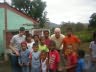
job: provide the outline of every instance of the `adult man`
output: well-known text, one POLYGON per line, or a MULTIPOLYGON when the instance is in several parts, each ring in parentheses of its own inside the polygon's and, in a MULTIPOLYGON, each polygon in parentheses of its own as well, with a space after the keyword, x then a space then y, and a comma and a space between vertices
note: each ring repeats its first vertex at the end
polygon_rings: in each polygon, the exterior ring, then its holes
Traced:
POLYGON ((58 51, 60 51, 60 44, 61 44, 64 37, 65 37, 62 33, 61 35, 61 31, 60 28, 55 28, 54 33, 55 34, 51 35, 50 39, 54 41, 55 41, 56 45, 58 51))
POLYGON ((10 48, 12 52, 10 56, 11 57, 12 71, 13 72, 21 72, 21 70, 19 66, 18 65, 18 61, 19 51, 21 46, 21 42, 25 41, 25 34, 24 36, 25 32, 25 28, 24 27, 20 27, 19 32, 19 34, 13 36, 10 42, 9 48, 10 48))
POLYGON ((45 43, 48 48, 49 48, 50 40, 49 36, 49 32, 50 31, 46 30, 44 32, 45 43))
POLYGON ((72 46, 72 47, 74 50, 75 51, 79 50, 77 49, 78 47, 76 46, 80 44, 80 40, 77 36, 73 35, 72 30, 72 28, 67 28, 67 34, 63 40, 61 44, 63 44, 63 48, 65 52, 65 48, 66 50, 68 46, 72 46))

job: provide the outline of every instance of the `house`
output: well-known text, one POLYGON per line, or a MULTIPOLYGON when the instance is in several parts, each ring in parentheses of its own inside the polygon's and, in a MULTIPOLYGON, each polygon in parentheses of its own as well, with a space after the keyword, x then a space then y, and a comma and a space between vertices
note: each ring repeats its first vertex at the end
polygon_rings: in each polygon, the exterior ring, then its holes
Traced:
POLYGON ((0 3, 0 54, 3 53, 4 53, 4 52, 8 47, 9 42, 13 35, 17 33, 19 28, 21 27, 25 27, 26 29, 26 31, 31 29, 35 26, 32 26, 37 23, 37 22, 30 17, 20 11, 19 11, 15 8, 12 7, 6 3, 0 3))

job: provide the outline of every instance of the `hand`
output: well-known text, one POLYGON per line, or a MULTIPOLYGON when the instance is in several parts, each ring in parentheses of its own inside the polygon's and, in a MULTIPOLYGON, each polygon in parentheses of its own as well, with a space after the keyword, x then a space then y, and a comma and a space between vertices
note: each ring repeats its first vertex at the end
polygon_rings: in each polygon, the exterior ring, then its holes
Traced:
POLYGON ((29 66, 30 63, 27 63, 26 66, 29 66))
POLYGON ((22 67, 24 65, 22 64, 18 64, 22 67))
POLYGON ((19 57, 19 52, 17 51, 15 51, 17 57, 18 55, 19 57))

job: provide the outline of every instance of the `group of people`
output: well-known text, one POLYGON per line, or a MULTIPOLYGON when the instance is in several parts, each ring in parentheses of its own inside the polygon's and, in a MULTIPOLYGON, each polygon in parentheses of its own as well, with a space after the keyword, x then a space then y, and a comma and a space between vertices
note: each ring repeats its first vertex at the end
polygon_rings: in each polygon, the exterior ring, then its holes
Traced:
MULTIPOLYGON (((25 29, 24 27, 20 27, 19 32, 18 34, 13 36, 10 42, 9 48, 11 49, 10 59, 12 67, 12 72, 55 72, 62 71, 62 69, 66 70, 66 72, 85 72, 85 64, 84 59, 85 53, 84 51, 79 49, 80 41, 80 39, 74 35, 73 36, 72 29, 70 28, 67 29, 67 34, 64 36, 61 32, 60 28, 55 28, 54 33, 53 35, 49 36, 49 31, 45 30, 43 33, 43 36, 35 35, 31 36, 33 35, 29 33, 25 34, 25 29), (62 67, 60 63, 62 62, 62 56, 64 60, 64 66, 62 67)), ((90 46, 91 51, 92 50, 94 46, 96 48, 95 44, 93 47, 93 41, 90 46)), ((95 39, 96 41, 96 36, 95 39)), ((90 53, 91 55, 91 52, 90 53)))

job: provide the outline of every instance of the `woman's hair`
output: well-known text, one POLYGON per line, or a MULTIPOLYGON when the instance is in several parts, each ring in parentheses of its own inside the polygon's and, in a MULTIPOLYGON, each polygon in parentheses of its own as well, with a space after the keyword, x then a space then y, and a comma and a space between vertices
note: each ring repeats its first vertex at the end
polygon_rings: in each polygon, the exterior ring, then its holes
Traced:
POLYGON ((29 32, 27 35, 26 33, 26 37, 25 39, 27 42, 27 38, 30 37, 32 38, 32 36, 29 32))
POLYGON ((39 38, 39 35, 34 35, 33 34, 33 38, 36 36, 39 38))

